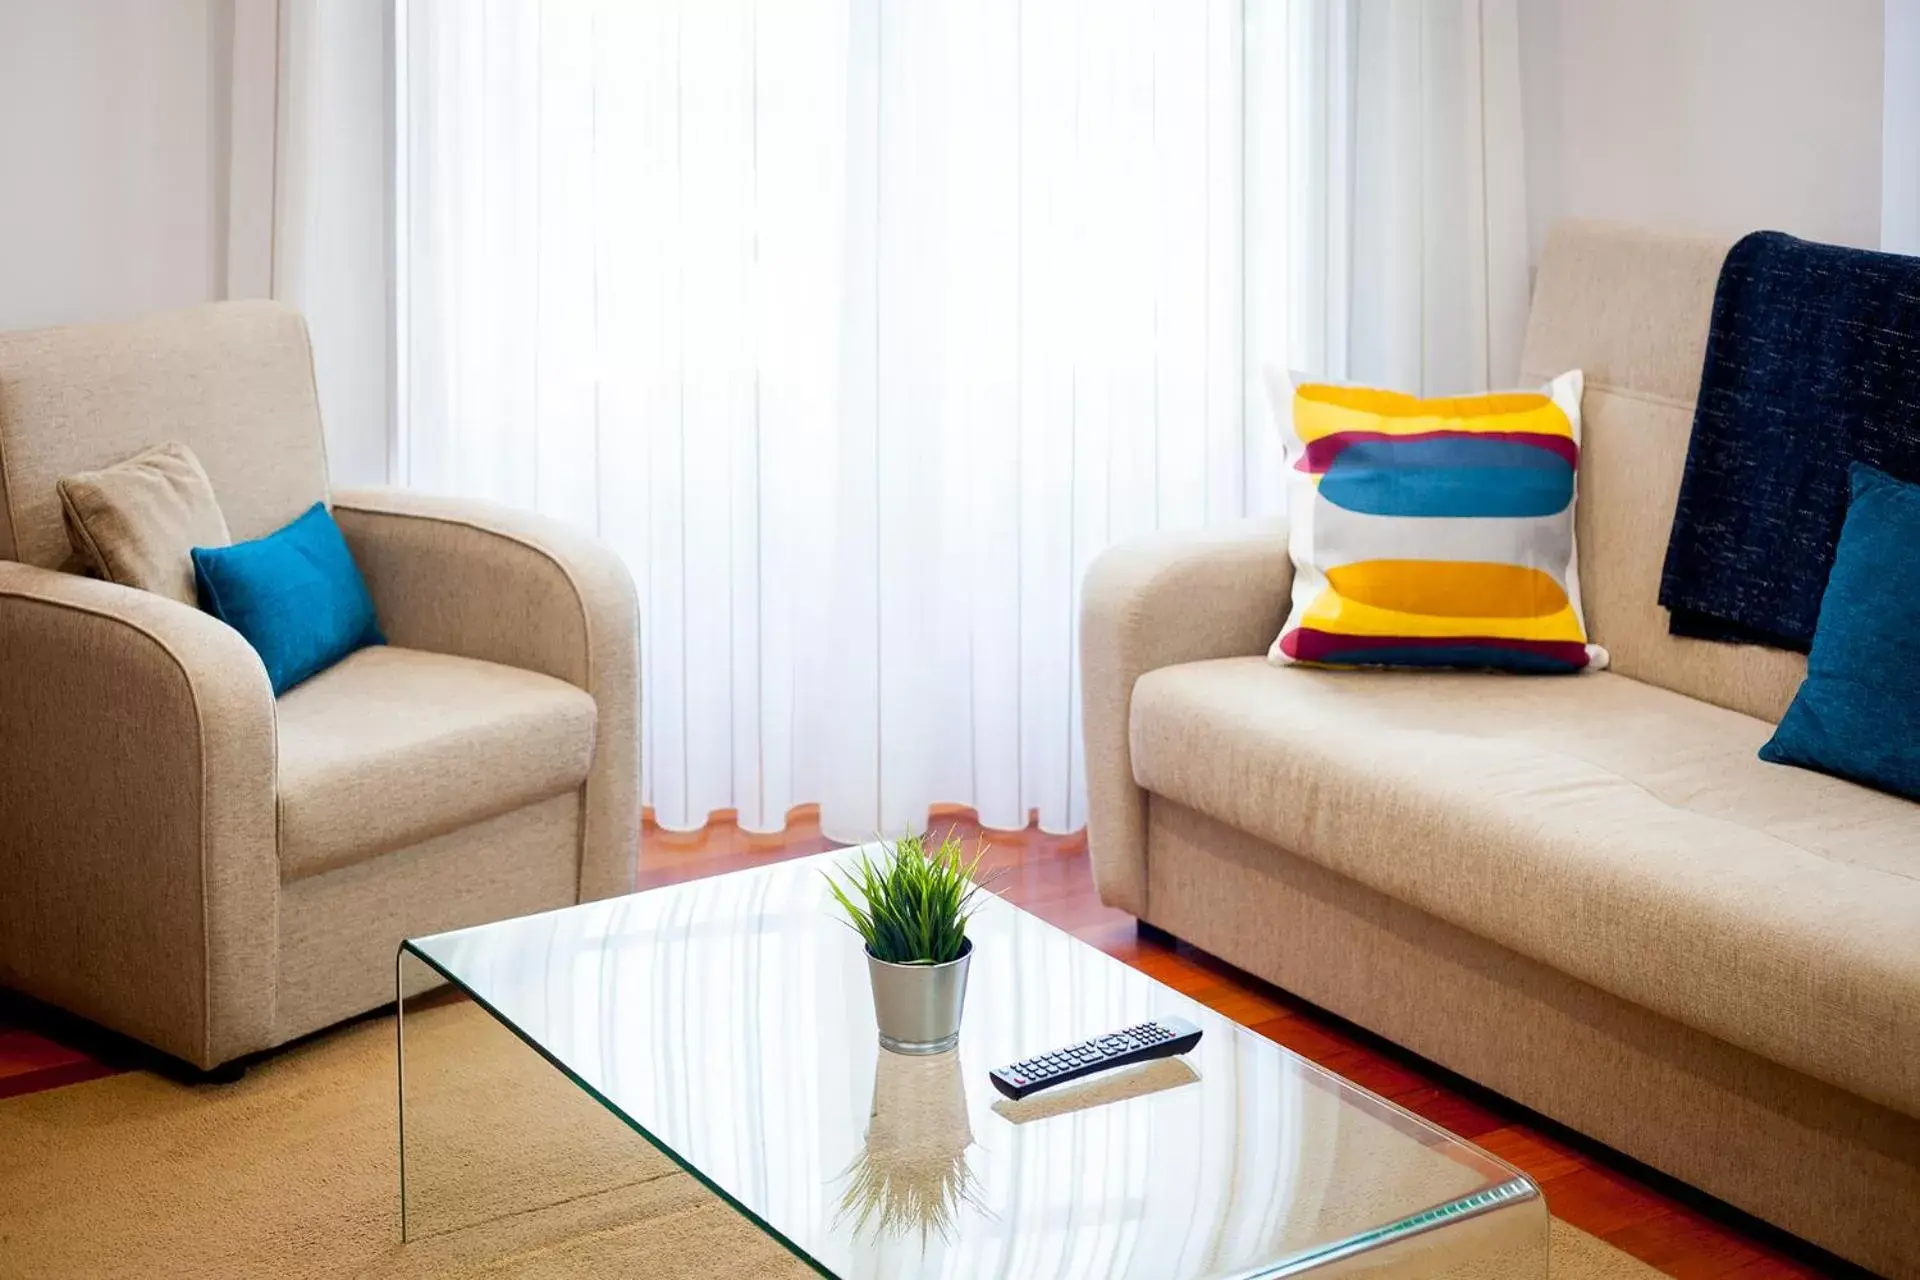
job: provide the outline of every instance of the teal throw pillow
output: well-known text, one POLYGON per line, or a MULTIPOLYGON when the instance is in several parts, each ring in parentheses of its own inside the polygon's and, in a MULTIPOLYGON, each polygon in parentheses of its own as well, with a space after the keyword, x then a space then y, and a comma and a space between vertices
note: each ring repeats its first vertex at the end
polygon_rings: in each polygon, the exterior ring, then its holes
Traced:
POLYGON ((369 592, 339 528, 323 504, 317 503, 286 527, 264 537, 223 547, 191 549, 200 608, 234 627, 262 657, 276 697, 364 646, 385 643, 369 592))
POLYGON ((1851 496, 1813 639, 1806 678, 1771 740, 1759 751, 1762 760, 1814 769, 1920 800, 1920 667, 1912 653, 1913 636, 1920 633, 1920 485, 1906 483, 1857 462, 1850 471, 1851 496))

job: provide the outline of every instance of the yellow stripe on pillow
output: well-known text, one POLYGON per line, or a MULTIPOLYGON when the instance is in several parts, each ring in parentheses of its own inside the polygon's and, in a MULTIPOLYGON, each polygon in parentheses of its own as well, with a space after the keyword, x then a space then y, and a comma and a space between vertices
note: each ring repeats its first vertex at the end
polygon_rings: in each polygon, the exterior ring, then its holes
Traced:
POLYGON ((1526 434, 1574 439, 1574 430, 1566 413, 1544 394, 1516 392, 1463 397, 1423 399, 1388 391, 1307 383, 1296 390, 1292 426, 1303 443, 1347 432, 1363 432, 1389 436, 1414 436, 1441 432, 1526 434))
POLYGON ((1585 634, 1579 618, 1570 606, 1544 617, 1434 615, 1379 608, 1345 596, 1332 586, 1323 590, 1292 627, 1350 636, 1436 638, 1469 637, 1519 641, 1584 642, 1585 634))
POLYGON ((1552 577, 1538 569, 1516 564, 1414 560, 1372 560, 1326 568, 1325 575, 1332 589, 1349 600, 1385 611, 1430 615, 1451 620, 1466 618, 1535 618, 1555 616, 1568 608, 1568 596, 1552 577))

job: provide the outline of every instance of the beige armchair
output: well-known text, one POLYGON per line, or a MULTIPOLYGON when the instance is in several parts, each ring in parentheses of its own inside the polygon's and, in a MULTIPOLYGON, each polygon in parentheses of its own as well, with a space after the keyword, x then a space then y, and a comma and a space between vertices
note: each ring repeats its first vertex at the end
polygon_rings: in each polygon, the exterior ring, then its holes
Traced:
POLYGON ((399 939, 622 893, 630 889, 638 842, 637 608, 630 576, 609 549, 533 515, 384 488, 332 493, 330 503, 365 575, 390 645, 364 650, 275 700, 260 660, 237 633, 195 608, 72 573, 55 480, 172 439, 190 444, 204 464, 236 541, 269 533, 330 494, 307 332, 298 313, 273 303, 223 303, 129 323, 0 334, 0 981, 208 1069, 390 1002, 399 939))

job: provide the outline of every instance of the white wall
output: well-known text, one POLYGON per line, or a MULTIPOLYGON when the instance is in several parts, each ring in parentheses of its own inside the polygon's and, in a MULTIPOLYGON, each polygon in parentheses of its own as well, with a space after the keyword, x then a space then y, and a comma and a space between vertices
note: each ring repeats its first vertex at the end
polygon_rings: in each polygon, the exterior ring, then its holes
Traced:
POLYGON ((390 377, 388 149, 390 0, 0 0, 0 330, 121 318, 228 297, 278 296, 308 314, 333 480, 343 485, 383 482, 388 476, 390 377), (298 56, 281 59, 281 36, 298 56))
POLYGON ((1885 106, 1883 140, 1885 154, 1882 188, 1882 248, 1897 252, 1920 255, 1920 0, 1886 0, 1886 50, 1884 84, 1885 106))
POLYGON ((1530 233, 1536 262, 1547 227, 1560 216, 1621 220, 1666 229, 1733 235, 1770 227, 1817 239, 1869 247, 1879 245, 1882 210, 1882 83, 1886 44, 1883 0, 1524 0, 1521 15, 1530 233))
POLYGON ((225 290, 226 68, 230 8, 212 0, 3 0, 0 17, 0 329, 119 317, 218 298, 225 290))

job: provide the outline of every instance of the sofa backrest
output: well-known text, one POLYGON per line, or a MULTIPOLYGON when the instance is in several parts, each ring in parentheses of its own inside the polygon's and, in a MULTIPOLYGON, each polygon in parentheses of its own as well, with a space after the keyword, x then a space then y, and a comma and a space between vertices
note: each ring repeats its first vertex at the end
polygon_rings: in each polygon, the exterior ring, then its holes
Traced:
POLYGON ((1585 371, 1582 456, 1579 470, 1576 529, 1583 605, 1592 637, 1611 651, 1613 671, 1773 722, 1779 720, 1805 673, 1805 657, 1760 647, 1689 640, 1669 635, 1667 613, 1657 602, 1660 577, 1691 430, 1715 285, 1730 241, 1666 235, 1604 224, 1565 221, 1553 229, 1539 270, 1522 364, 1523 381, 1533 385, 1574 367, 1585 371))
POLYGON ((258 537, 284 525, 327 494, 326 461, 307 330, 300 313, 280 303, 252 301, 217 303, 128 322, 0 333, 0 557, 54 569, 66 565, 70 552, 55 483, 64 475, 108 465, 156 444, 179 440, 192 448, 206 470, 234 540, 258 537))

